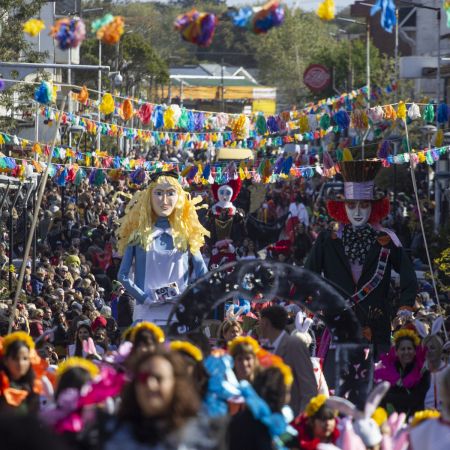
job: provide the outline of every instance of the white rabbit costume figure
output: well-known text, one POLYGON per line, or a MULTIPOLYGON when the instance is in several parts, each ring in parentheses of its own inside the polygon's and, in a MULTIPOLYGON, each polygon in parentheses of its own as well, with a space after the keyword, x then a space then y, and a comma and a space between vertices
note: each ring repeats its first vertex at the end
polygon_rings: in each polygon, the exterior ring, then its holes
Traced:
POLYGON ((389 382, 382 382, 375 387, 368 397, 363 411, 358 410, 354 404, 343 398, 331 396, 327 401, 330 408, 334 408, 347 417, 340 422, 340 437, 337 443, 338 447, 344 450, 365 450, 369 448, 388 450, 407 450, 408 444, 407 433, 403 432, 403 427, 406 417, 404 413, 399 414, 395 413, 390 416, 386 422, 389 434, 382 434, 379 426, 372 417, 373 414, 390 387, 389 382))
MULTIPOLYGON (((298 338, 305 343, 308 348, 312 345, 312 337, 309 331, 310 328, 313 323, 313 319, 307 317, 303 311, 299 311, 296 316, 295 323, 295 329, 292 333, 292 335, 298 338)), ((317 382, 318 394, 323 394, 328 397, 329 395, 329 391, 327 383, 323 373, 320 358, 313 356, 310 357, 313 367, 315 377, 317 382)))

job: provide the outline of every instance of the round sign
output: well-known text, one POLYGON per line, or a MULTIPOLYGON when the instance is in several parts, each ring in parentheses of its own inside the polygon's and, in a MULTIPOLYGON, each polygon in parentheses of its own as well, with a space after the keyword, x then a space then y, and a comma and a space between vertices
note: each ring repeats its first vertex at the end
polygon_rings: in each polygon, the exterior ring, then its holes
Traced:
POLYGON ((306 69, 304 73, 303 80, 305 84, 310 90, 315 91, 320 91, 327 87, 331 80, 331 75, 329 70, 325 66, 318 64, 312 64, 306 69))

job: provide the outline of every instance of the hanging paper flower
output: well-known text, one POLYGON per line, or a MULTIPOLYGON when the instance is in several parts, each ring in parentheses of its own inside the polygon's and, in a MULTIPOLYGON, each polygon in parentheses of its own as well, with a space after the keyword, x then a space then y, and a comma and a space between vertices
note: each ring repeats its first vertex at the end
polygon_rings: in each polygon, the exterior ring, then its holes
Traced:
POLYGON ((188 13, 180 15, 175 20, 174 25, 175 29, 179 31, 183 40, 190 42, 202 47, 206 47, 210 45, 212 41, 217 24, 217 19, 214 14, 199 12, 194 9, 188 13))
POLYGON ((255 14, 252 23, 252 31, 257 34, 267 33, 271 28, 280 26, 284 22, 285 16, 285 12, 284 7, 280 5, 279 1, 271 1, 266 4, 259 10, 255 7, 255 14))
POLYGON ((34 99, 39 103, 47 105, 51 103, 56 101, 56 86, 54 86, 50 83, 46 81, 42 81, 40 85, 35 89, 34 99))
POLYGON ((272 0, 261 7, 243 7, 229 13, 234 25, 241 28, 247 28, 256 34, 267 33, 271 28, 280 26, 284 22, 285 16, 285 11, 284 7, 280 5, 280 2, 276 0, 272 0))
POLYGON ((445 124, 447 121, 448 123, 448 108, 447 104, 443 103, 442 103, 438 106, 437 115, 437 119, 438 123, 445 124))
POLYGON ((115 108, 114 100, 111 94, 109 93, 105 93, 103 97, 99 108, 101 113, 108 115, 113 113, 115 108))
POLYGON ((393 0, 377 0, 377 3, 372 7, 370 12, 371 16, 375 15, 377 12, 381 11, 381 18, 380 22, 383 29, 388 32, 391 33, 396 22, 395 4, 394 4, 393 0))
POLYGON ((32 18, 23 24, 23 31, 29 35, 33 37, 36 37, 40 32, 46 28, 44 23, 42 20, 38 19, 32 18))
POLYGON ((5 88, 5 84, 4 80, 0 78, 0 91, 4 90, 5 88))
POLYGON ((52 28, 50 35, 58 42, 58 47, 62 50, 66 50, 70 48, 77 48, 84 40, 86 36, 86 31, 84 22, 79 18, 64 18, 56 21, 52 28))
POLYGON ((323 2, 319 4, 318 8, 316 12, 318 16, 321 20, 330 21, 334 19, 335 17, 335 5, 334 0, 323 0, 323 2))
POLYGON ((122 104, 119 110, 119 114, 124 121, 127 121, 133 117, 134 113, 132 102, 128 99, 126 99, 122 104))
POLYGON ((92 31, 96 33, 96 37, 104 43, 112 45, 116 44, 120 39, 124 32, 124 22, 122 16, 114 16, 110 14, 106 14, 103 18, 98 19, 92 23, 92 31))

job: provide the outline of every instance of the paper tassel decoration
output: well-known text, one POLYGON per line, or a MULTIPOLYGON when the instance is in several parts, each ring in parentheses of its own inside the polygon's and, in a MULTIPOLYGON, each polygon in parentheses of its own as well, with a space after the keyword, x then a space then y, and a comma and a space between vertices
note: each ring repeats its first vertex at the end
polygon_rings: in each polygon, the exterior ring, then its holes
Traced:
POLYGON ((408 117, 411 121, 417 119, 421 117, 420 109, 418 105, 414 103, 412 103, 409 108, 408 111, 408 117))
POLYGON ((444 0, 443 6, 446 12, 447 16, 447 27, 449 27, 450 29, 450 0, 444 0))
POLYGON ((79 18, 64 18, 56 21, 51 30, 50 35, 57 41, 58 47, 62 50, 66 50, 70 48, 77 48, 84 40, 86 36, 86 31, 84 22, 79 18))
POLYGON ((89 94, 88 90, 86 86, 83 86, 80 92, 81 93, 78 93, 76 97, 77 101, 78 101, 83 104, 86 104, 89 98, 89 94))
POLYGON ((406 118, 407 112, 405 103, 402 101, 400 101, 397 110, 397 117, 402 120, 406 120, 406 118))
POLYGON ((382 28, 387 32, 391 33, 396 22, 395 5, 393 0, 377 0, 376 4, 372 7, 370 12, 371 16, 372 16, 381 11, 381 18, 380 23, 382 28))
POLYGON ((44 23, 42 20, 38 19, 32 18, 23 24, 23 31, 29 35, 33 37, 36 37, 40 32, 46 28, 44 23))
POLYGON ((56 101, 56 87, 50 83, 46 81, 42 81, 40 85, 36 88, 34 96, 34 100, 42 104, 47 105, 51 103, 56 101))
POLYGON ((435 140, 435 145, 436 147, 440 147, 443 145, 444 139, 443 130, 441 129, 440 128, 437 132, 435 140))
POLYGON ((0 91, 4 90, 6 85, 3 79, 0 78, 0 91))
POLYGON ((330 21, 334 19, 335 17, 335 5, 334 0, 323 0, 319 5, 316 12, 319 18, 326 21, 330 21))
POLYGON ((101 113, 108 115, 113 113, 115 108, 114 100, 111 94, 110 93, 106 93, 102 98, 102 100, 99 108, 101 113))
POLYGON ((433 122, 435 117, 434 106, 433 104, 428 104, 425 108, 423 113, 423 117, 426 122, 429 123, 433 122))
POLYGON ((448 123, 448 108, 447 104, 443 103, 441 103, 438 108, 437 113, 437 119, 438 123, 445 124, 447 121, 448 123))
POLYGON ((106 14, 104 17, 93 22, 92 27, 92 31, 96 33, 96 37, 104 43, 106 44, 113 45, 117 43, 120 39, 124 32, 124 22, 122 16, 114 16, 110 14, 106 14))
POLYGON ((152 112, 153 109, 151 104, 147 103, 146 103, 142 105, 141 106, 138 112, 138 115, 142 123, 142 124, 147 125, 150 123, 152 112))
POLYGON ((271 28, 280 26, 284 22, 285 16, 285 11, 283 6, 281 6, 279 1, 273 0, 260 7, 243 7, 229 13, 234 25, 241 28, 249 28, 253 33, 258 34, 267 33, 271 28))
POLYGON ((179 15, 174 22, 174 28, 180 32, 182 39, 202 47, 206 47, 210 45, 212 41, 217 24, 217 17, 213 14, 198 11, 194 9, 188 13, 179 15))
POLYGON ((125 99, 120 108, 119 113, 121 117, 124 121, 127 121, 133 117, 134 113, 132 102, 128 99, 125 99))

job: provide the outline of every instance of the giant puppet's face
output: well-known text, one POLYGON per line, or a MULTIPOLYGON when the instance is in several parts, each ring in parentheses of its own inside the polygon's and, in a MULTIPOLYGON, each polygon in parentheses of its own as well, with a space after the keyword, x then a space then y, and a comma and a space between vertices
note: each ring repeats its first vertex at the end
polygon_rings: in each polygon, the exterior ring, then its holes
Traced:
POLYGON ((355 201, 350 200, 345 202, 345 207, 348 218, 351 224, 355 227, 360 227, 365 225, 368 221, 372 210, 372 206, 370 201, 363 200, 365 201, 353 200, 355 201))
POLYGON ((230 186, 226 185, 224 185, 218 188, 218 196, 219 202, 224 203, 232 202, 231 201, 231 199, 233 195, 233 190, 230 186))
POLYGON ((158 217, 169 217, 172 213, 177 203, 178 199, 178 193, 176 189, 172 184, 168 183, 160 183, 155 186, 152 191, 151 197, 152 209, 158 217))

